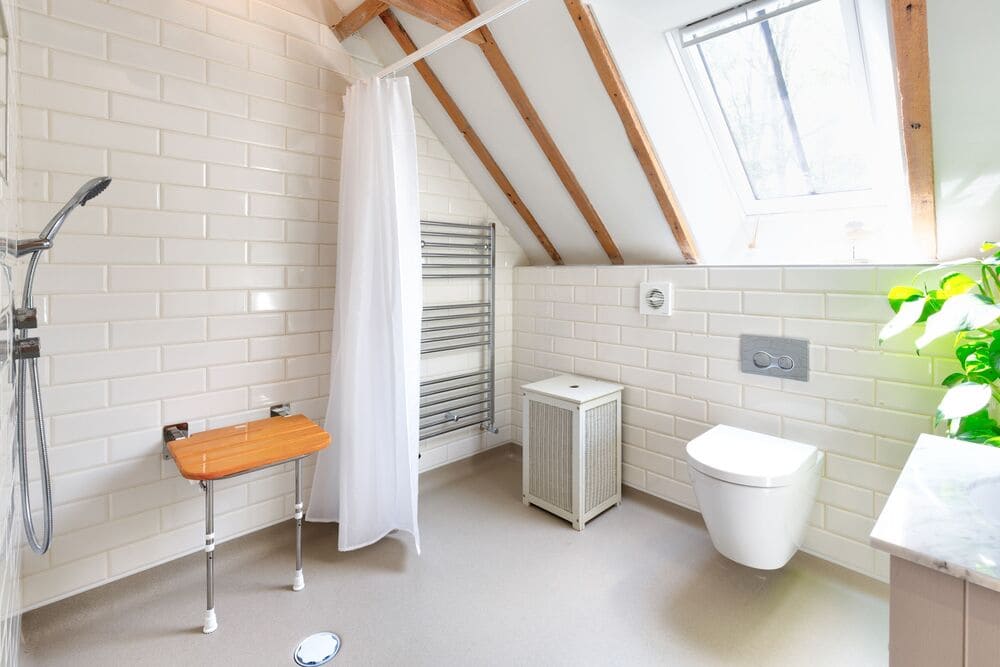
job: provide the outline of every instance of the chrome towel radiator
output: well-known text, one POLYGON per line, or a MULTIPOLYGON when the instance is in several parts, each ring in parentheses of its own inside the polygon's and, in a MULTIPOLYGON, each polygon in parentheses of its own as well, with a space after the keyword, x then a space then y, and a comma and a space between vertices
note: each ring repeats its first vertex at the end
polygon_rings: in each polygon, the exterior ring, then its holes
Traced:
POLYGON ((440 357, 451 355, 461 361, 470 351, 481 350, 476 368, 467 368, 456 374, 432 377, 421 382, 420 401, 420 441, 476 425, 490 432, 497 432, 495 425, 495 224, 484 225, 421 221, 421 237, 423 278, 427 287, 439 281, 482 281, 479 289, 476 282, 470 283, 470 293, 479 292, 479 298, 460 302, 425 305, 423 309, 421 335, 421 354, 426 366, 434 366, 440 357))

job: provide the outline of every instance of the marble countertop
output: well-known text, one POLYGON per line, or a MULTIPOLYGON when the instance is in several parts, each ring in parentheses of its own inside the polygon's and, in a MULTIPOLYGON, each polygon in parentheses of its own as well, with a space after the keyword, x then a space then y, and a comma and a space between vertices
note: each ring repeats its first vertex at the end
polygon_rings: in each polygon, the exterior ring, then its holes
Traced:
POLYGON ((870 536, 872 546, 890 554, 1000 592, 1000 449, 924 434, 917 442, 870 536), (984 505, 992 506, 992 510, 983 509, 984 505))

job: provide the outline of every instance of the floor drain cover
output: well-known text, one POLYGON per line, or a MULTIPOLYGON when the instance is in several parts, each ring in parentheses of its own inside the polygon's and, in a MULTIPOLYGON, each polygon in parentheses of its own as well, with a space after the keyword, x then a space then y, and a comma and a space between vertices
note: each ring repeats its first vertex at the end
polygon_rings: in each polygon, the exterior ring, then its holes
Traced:
POLYGON ((341 646, 341 640, 338 635, 331 632, 321 632, 309 636, 300 643, 294 653, 294 662, 301 667, 312 667, 328 663, 337 655, 341 646))

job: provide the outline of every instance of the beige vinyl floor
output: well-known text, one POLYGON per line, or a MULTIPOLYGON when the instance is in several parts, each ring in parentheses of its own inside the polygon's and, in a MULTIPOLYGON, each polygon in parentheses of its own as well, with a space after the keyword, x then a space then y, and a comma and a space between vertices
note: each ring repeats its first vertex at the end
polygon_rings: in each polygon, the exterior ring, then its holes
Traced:
POLYGON ((294 547, 292 521, 219 546, 216 553, 216 603, 220 627, 212 636, 201 635, 204 566, 202 555, 189 556, 26 614, 23 618, 23 666, 155 665, 292 665, 292 651, 300 639, 313 632, 332 629, 342 637, 343 649, 331 665, 659 665, 865 666, 887 664, 888 614, 887 586, 802 553, 781 571, 771 573, 746 569, 715 553, 699 515, 638 492, 627 491, 622 506, 608 511, 579 534, 561 520, 520 502, 520 462, 517 448, 502 448, 421 476, 420 518, 424 552, 418 557, 406 536, 393 536, 358 552, 337 553, 335 526, 308 523, 304 532, 306 590, 290 592, 294 547))

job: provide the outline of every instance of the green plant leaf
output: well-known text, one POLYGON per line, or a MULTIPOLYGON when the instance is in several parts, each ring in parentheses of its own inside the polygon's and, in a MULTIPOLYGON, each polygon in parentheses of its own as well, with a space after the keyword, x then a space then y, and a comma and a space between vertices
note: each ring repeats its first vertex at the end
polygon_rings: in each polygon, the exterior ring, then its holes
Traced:
POLYGON ((944 379, 941 384, 944 386, 949 387, 953 386, 961 382, 967 381, 967 377, 965 373, 960 372, 956 372, 951 374, 944 379))
POLYGON ((921 349, 942 336, 959 331, 977 329, 987 326, 1000 318, 1000 308, 980 295, 967 293, 955 296, 945 301, 940 310, 929 317, 924 334, 917 339, 916 344, 917 350, 921 349))
POLYGON ((985 253, 998 248, 997 242, 987 241, 982 244, 980 251, 985 253))
POLYGON ((965 417, 978 412, 987 406, 992 398, 991 385, 968 382, 964 382, 950 388, 938 406, 937 418, 950 420, 965 417))
POLYGON ((908 286, 896 286, 891 288, 887 296, 890 306, 894 312, 898 313, 903 303, 915 300, 924 296, 924 291, 908 286))
POLYGON ((883 342, 899 334, 908 329, 919 321, 925 309, 925 299, 919 297, 917 300, 905 301, 901 303, 897 313, 882 329, 879 334, 879 343, 883 342))
POLYGON ((978 286, 976 281, 963 273, 955 272, 949 274, 942 279, 940 285, 947 298, 965 293, 978 286))

